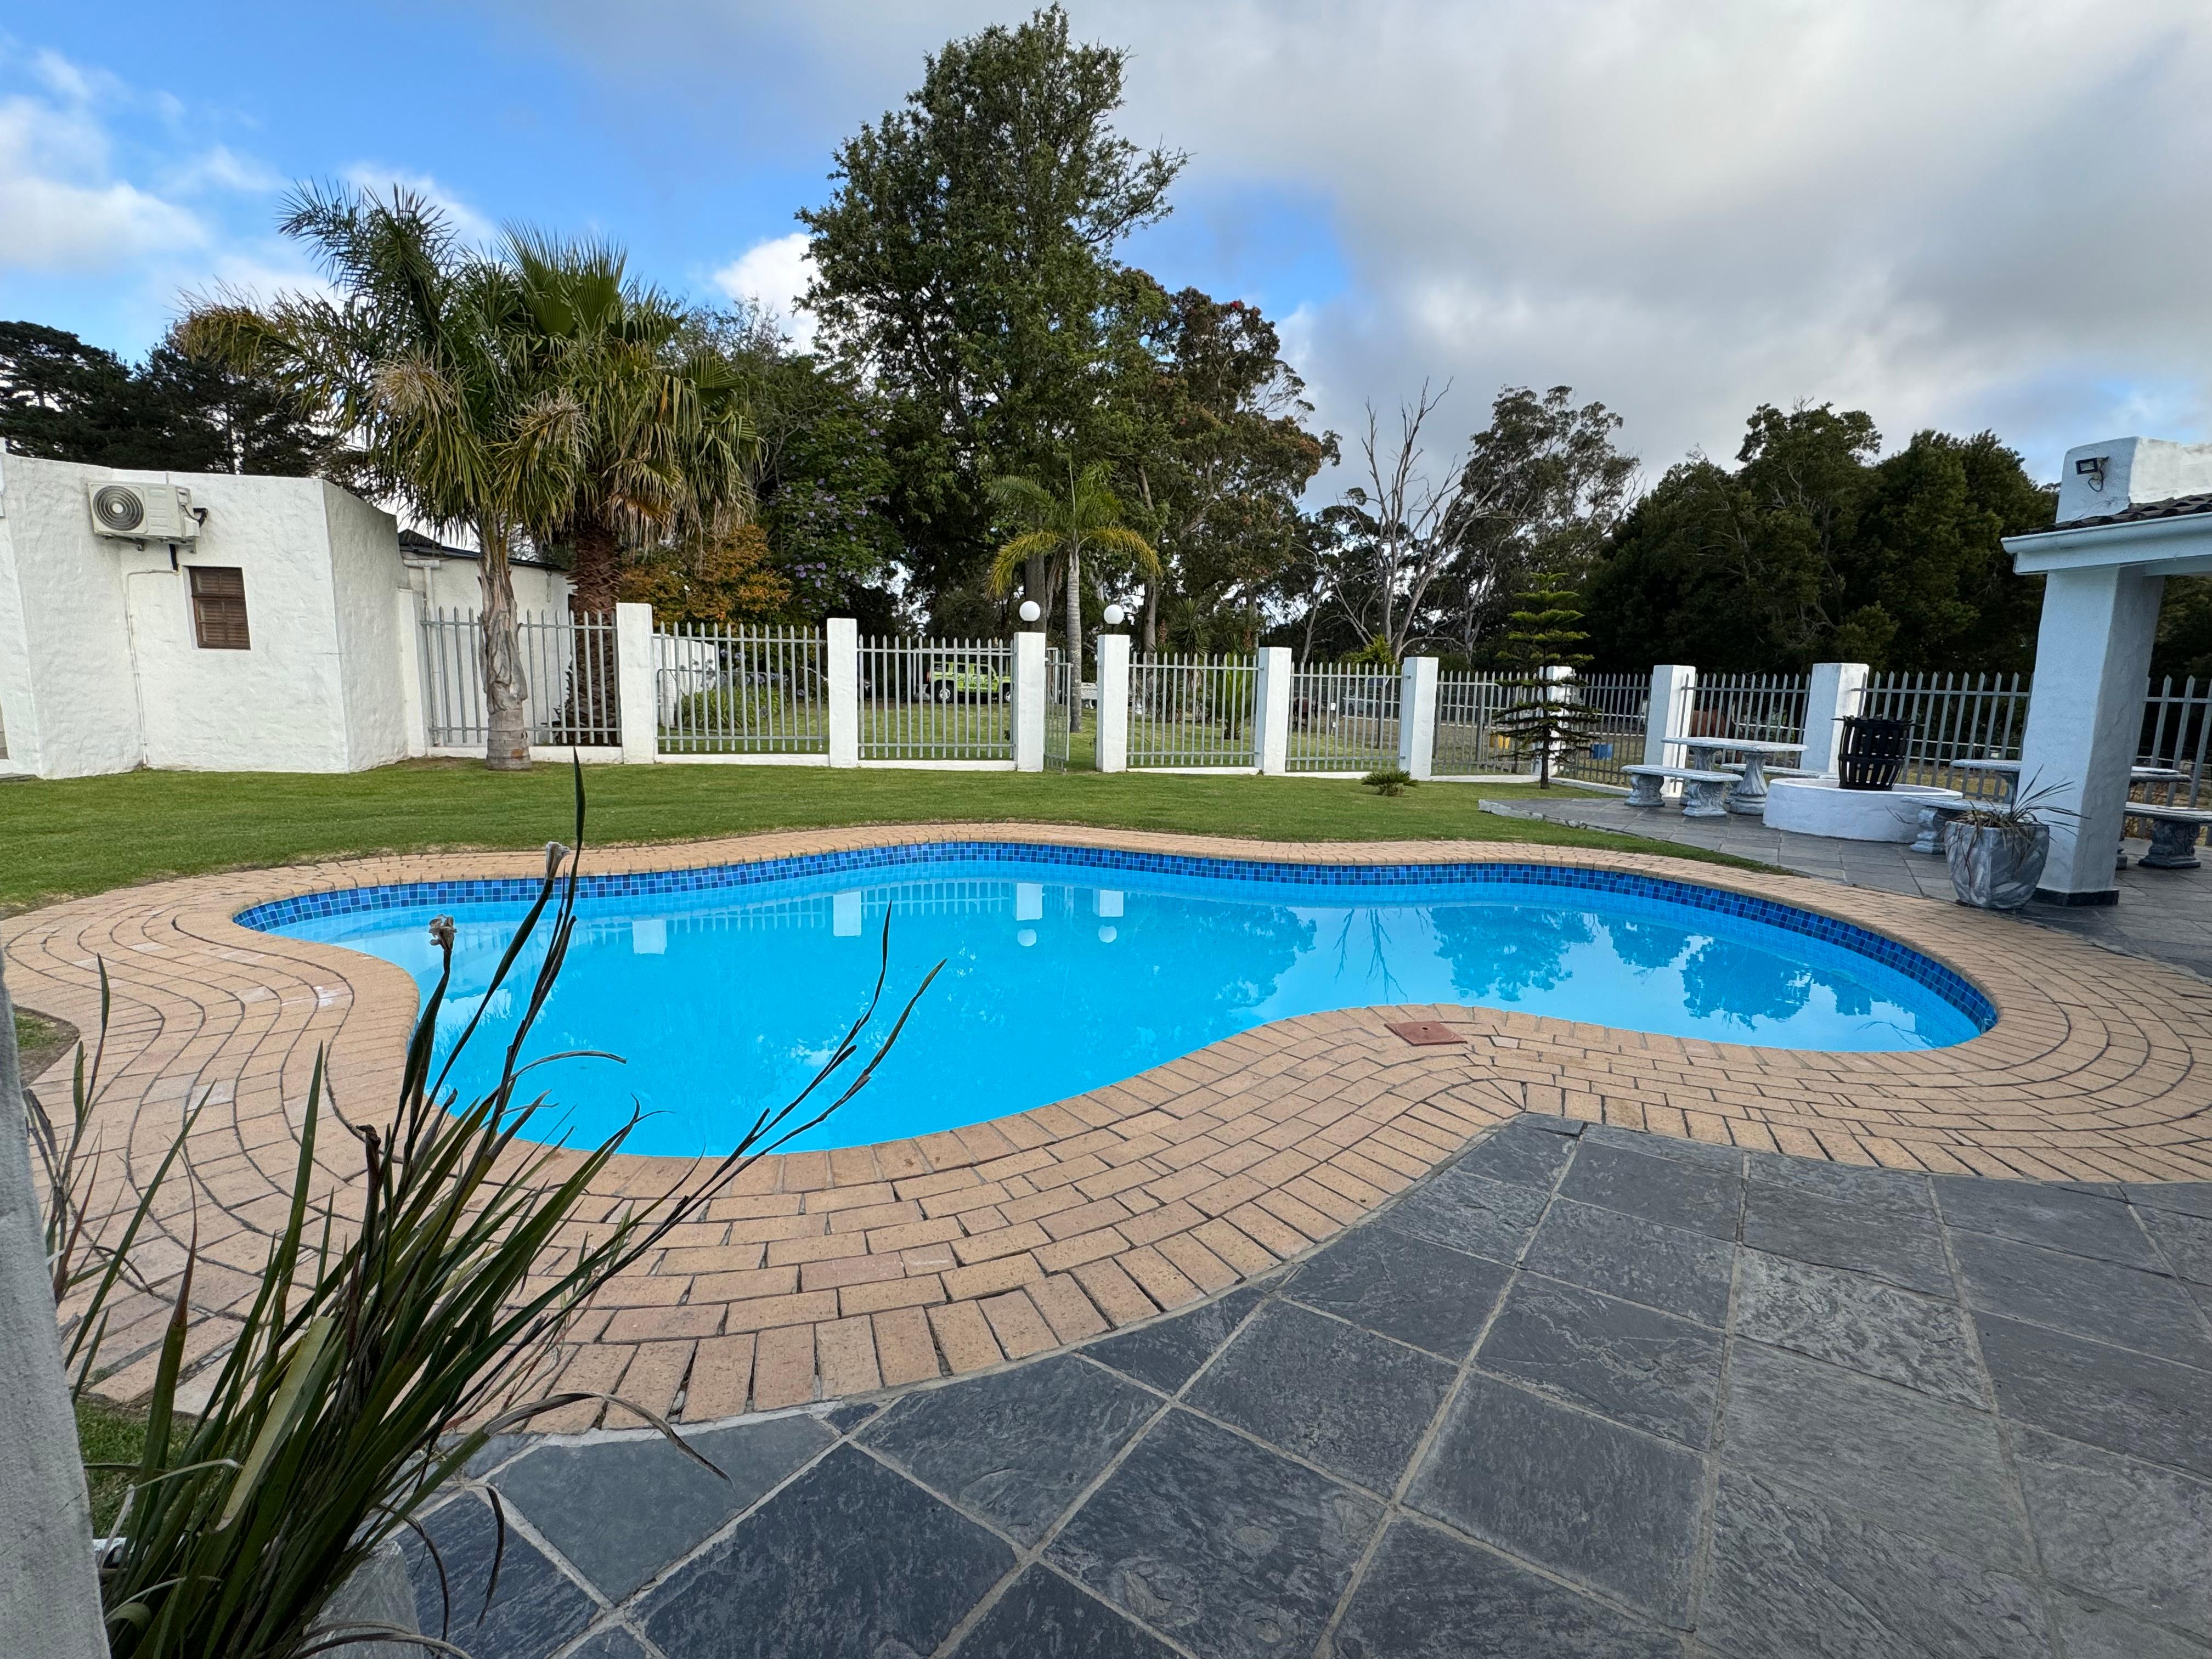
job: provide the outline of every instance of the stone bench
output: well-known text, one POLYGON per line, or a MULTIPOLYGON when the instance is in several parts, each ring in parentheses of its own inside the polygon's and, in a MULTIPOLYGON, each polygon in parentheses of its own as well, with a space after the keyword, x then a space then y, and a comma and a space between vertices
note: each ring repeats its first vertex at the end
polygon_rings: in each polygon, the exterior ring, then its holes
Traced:
POLYGON ((1966 799, 1937 799, 1922 805, 1919 810, 1918 833, 1911 844, 1910 851, 1942 855, 1947 854, 1945 830, 1948 823, 1972 810, 1978 803, 1966 799))
POLYGON ((1620 769, 1632 781, 1632 789, 1625 805, 1635 807, 1655 808, 1663 805, 1662 785, 1668 781, 1682 781, 1686 787, 1683 815, 1686 817, 1726 817, 1725 792, 1739 781, 1735 775, 1724 771, 1664 766, 1635 765, 1620 769))
POLYGON ((2150 847, 2139 861, 2139 867, 2163 869, 2194 869, 2201 866, 2196 848, 2200 830, 2212 823, 2212 811, 2130 801, 2125 807, 2125 817, 2148 821, 2151 826, 2150 847))

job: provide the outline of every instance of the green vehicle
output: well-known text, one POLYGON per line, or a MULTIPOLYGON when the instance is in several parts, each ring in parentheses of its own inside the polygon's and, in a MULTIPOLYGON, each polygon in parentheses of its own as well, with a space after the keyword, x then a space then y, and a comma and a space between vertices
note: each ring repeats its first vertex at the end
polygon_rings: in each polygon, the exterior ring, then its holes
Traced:
POLYGON ((975 662, 940 659, 932 666, 929 677, 929 695, 938 702, 1002 701, 1011 696, 1011 678, 975 662))

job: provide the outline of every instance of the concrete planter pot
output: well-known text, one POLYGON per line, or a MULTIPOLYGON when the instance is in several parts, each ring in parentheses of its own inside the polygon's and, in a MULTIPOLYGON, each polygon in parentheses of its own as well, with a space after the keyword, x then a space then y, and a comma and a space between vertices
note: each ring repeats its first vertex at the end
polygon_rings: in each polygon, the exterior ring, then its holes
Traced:
POLYGON ((1948 866, 1959 902, 1978 908, 2005 910, 2021 908, 2033 897, 2046 862, 2050 842, 2049 828, 2041 824, 2006 827, 1980 826, 1963 822, 1948 824, 1944 830, 1948 866))

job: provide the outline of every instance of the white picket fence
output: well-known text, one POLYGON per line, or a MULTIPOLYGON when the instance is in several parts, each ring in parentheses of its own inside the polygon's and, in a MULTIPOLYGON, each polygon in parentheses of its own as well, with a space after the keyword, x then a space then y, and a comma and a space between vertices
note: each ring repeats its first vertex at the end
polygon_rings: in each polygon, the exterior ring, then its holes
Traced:
POLYGON ((1146 654, 1132 658, 1129 668, 1127 764, 1131 769, 1254 769, 1258 765, 1257 659, 1249 655, 1146 654))

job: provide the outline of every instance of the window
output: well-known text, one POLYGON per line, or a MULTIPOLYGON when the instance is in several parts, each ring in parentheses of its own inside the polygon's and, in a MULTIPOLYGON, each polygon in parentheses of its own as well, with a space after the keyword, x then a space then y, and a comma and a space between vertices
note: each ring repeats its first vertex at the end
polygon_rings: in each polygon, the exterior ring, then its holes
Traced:
POLYGON ((188 569, 197 646, 204 649, 243 650, 251 649, 242 569, 234 568, 190 566, 188 569))

